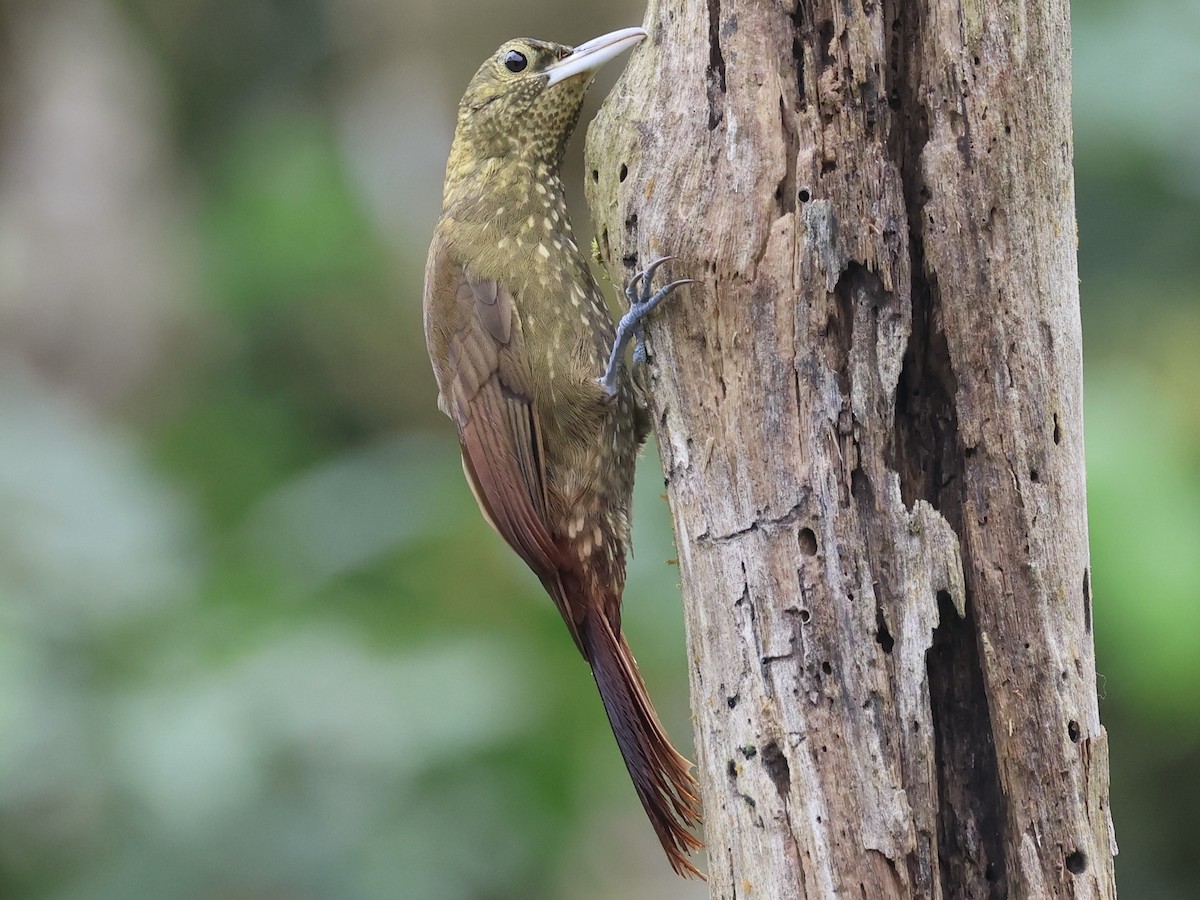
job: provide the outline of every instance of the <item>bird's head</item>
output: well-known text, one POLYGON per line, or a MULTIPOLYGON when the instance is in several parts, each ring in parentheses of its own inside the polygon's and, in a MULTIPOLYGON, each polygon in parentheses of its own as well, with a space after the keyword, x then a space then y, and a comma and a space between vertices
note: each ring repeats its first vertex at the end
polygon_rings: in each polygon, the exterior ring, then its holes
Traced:
POLYGON ((628 28, 607 34, 574 48, 531 39, 515 39, 504 44, 484 62, 470 82, 459 106, 452 158, 465 155, 477 159, 509 156, 557 167, 579 116, 583 97, 597 70, 606 62, 640 42, 647 34, 641 28, 628 28))

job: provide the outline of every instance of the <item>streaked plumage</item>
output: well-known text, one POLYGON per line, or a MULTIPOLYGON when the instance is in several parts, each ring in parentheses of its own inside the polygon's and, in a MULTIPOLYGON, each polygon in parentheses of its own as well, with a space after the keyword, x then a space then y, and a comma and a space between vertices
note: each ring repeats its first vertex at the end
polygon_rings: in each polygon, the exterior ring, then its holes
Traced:
POLYGON ((467 479, 486 518, 539 577, 592 670, 613 730, 639 796, 676 872, 698 874, 686 855, 702 846, 690 831, 700 822, 699 802, 689 763, 673 749, 656 715, 620 628, 635 458, 647 432, 643 398, 627 369, 620 372, 614 397, 599 384, 616 334, 611 316, 577 243, 567 212, 559 168, 591 76, 600 64, 645 37, 639 29, 626 29, 576 48, 524 39, 506 43, 475 74, 460 105, 457 128, 447 168, 442 215, 430 247, 425 285, 425 333, 439 389, 439 406, 457 425, 467 479))

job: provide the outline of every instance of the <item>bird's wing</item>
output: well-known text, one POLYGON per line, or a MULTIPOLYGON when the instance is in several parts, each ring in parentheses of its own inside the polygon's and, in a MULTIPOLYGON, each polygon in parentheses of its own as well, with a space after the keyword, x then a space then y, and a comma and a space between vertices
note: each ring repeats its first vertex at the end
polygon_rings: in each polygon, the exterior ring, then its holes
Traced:
POLYGON ((426 278, 426 333, 435 363, 443 410, 452 418, 459 432, 465 473, 484 516, 539 577, 557 604, 578 644, 580 636, 559 577, 560 553, 548 528, 545 458, 539 421, 519 315, 511 292, 499 281, 478 278, 434 248, 426 278))

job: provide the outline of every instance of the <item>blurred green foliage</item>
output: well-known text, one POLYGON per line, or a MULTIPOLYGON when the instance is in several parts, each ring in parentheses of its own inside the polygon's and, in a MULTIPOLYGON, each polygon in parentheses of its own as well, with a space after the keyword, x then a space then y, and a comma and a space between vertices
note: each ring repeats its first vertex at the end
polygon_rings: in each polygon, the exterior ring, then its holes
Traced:
MULTIPOLYGON (((64 900, 147 898, 654 898, 707 896, 667 872, 628 784, 586 671, 534 580, 483 524, 464 484, 449 424, 437 414, 419 327, 422 267, 459 91, 481 56, 515 33, 574 42, 641 19, 634 4, 546 11, 535 4, 460 6, 357 0, 67 0, 47 5, 0 1, 5 101, 0 108, 0 280, 15 316, 0 347, 0 897, 64 900), (49 249, 51 289, 17 265, 12 233, 29 233, 49 249), (82 226, 62 225, 33 186, 77 183, 101 187, 69 194, 82 226), (58 299, 57 284, 83 284, 94 319, 58 299), (75 156, 61 139, 63 111, 85 150, 75 156)), ((1126 898, 1190 898, 1197 878, 1191 810, 1200 805, 1200 655, 1191 644, 1200 623, 1200 175, 1200 118, 1196 91, 1195 18, 1184 0, 1143 5, 1076 4, 1076 136, 1095 619, 1104 720, 1110 731, 1120 894, 1126 898)), ((687 743, 686 666, 669 522, 652 449, 640 474, 626 625, 670 730, 687 743)))

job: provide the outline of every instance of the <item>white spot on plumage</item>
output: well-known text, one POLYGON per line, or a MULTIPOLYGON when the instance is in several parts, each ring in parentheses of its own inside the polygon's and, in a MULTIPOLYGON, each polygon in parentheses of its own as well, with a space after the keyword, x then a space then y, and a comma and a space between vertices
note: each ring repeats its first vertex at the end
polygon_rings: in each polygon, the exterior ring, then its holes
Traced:
POLYGON ((549 251, 544 244, 539 243, 538 247, 538 251, 541 256, 548 259, 550 255, 549 251))

